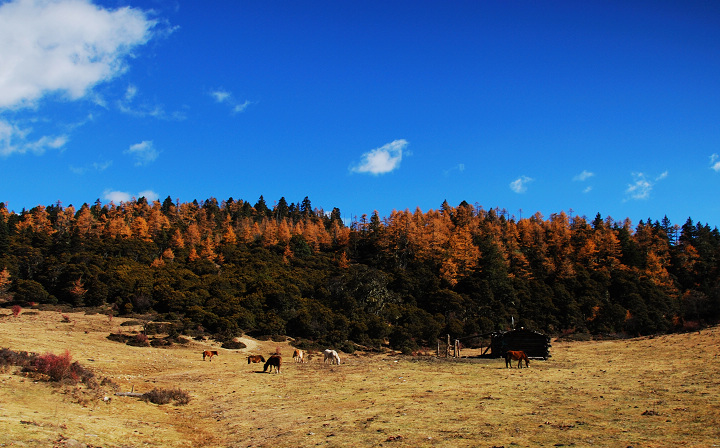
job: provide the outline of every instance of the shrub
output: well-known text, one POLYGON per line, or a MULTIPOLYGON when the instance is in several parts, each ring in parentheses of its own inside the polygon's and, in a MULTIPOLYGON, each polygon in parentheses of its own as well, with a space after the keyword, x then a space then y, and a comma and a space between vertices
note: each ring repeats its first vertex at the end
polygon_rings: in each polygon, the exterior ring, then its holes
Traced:
POLYGON ((159 405, 167 404, 174 400, 176 405, 184 405, 189 403, 190 397, 188 393, 179 389, 154 389, 143 394, 142 399, 159 405))
POLYGON ((115 342, 127 343, 128 341, 131 337, 127 335, 120 333, 112 333, 107 336, 107 340, 108 339, 115 342))
POLYGON ((45 375, 52 381, 74 384, 78 382, 82 382, 90 389, 96 389, 98 386, 94 373, 77 362, 71 362, 71 356, 67 349, 63 355, 56 355, 49 353, 42 355, 37 355, 23 351, 17 352, 3 347, 0 351, 0 368, 12 365, 21 367, 23 372, 35 373, 45 375))
POLYGON ((177 336, 173 338, 170 338, 171 341, 177 344, 186 345, 190 343, 191 342, 188 338, 181 336, 177 336))
POLYGON ((0 351, 0 367, 12 366, 13 365, 24 367, 31 364, 32 356, 25 351, 20 352, 16 352, 10 349, 6 348, 2 348, 0 351))
POLYGON ((143 323, 139 321, 135 320, 127 320, 129 321, 125 321, 120 324, 122 326, 139 326, 143 325, 143 323))
POLYGON ((12 315, 16 317, 21 313, 22 309, 19 305, 15 304, 17 305, 13 305, 11 309, 12 309, 12 315))
POLYGON ((171 346, 172 342, 165 338, 154 338, 150 341, 150 345, 153 347, 164 347, 171 346))
POLYGON ((127 345, 145 347, 145 346, 149 346, 149 340, 146 334, 142 333, 138 333, 127 341, 127 345))
POLYGON ((69 371, 71 363, 71 357, 69 352, 67 349, 63 355, 56 355, 49 353, 42 355, 36 357, 33 363, 33 366, 36 372, 47 375, 52 381, 60 381, 69 371))
POLYGON ((238 341, 227 341, 222 343, 221 347, 227 349, 242 349, 246 348, 246 344, 242 342, 238 341))

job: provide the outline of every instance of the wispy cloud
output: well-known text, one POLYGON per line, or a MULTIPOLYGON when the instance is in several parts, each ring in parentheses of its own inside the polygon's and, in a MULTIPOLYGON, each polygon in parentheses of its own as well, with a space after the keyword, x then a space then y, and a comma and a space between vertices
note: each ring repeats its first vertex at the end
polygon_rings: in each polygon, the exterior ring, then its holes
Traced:
POLYGON ((18 124, 0 119, 0 156, 8 156, 14 153, 22 154, 30 152, 34 153, 38 155, 42 154, 47 150, 59 149, 67 144, 69 137, 66 135, 49 135, 31 139, 29 136, 34 130, 29 127, 22 127, 18 124))
POLYGON ((402 160, 404 150, 409 144, 405 139, 398 139, 363 154, 359 163, 350 167, 350 172, 363 173, 368 173, 374 175, 386 174, 399 168, 402 160))
POLYGON ((595 176, 595 174, 586 170, 584 170, 579 174, 575 176, 574 176, 573 180, 576 181, 585 181, 590 178, 595 176))
POLYGON ((218 103, 229 105, 233 114, 244 112, 252 103, 248 100, 243 101, 245 102, 240 102, 235 99, 232 93, 224 89, 220 88, 212 91, 208 94, 218 103))
MULTIPOLYGON (((584 182, 591 178, 595 176, 596 175, 592 172, 585 170, 584 169, 581 173, 573 177, 573 181, 580 182, 584 182)), ((594 187, 590 186, 588 186, 584 188, 582 192, 585 194, 589 193, 592 189, 594 187)))
POLYGON ((159 194, 151 190, 147 190, 139 192, 136 196, 128 192, 121 191, 110 189, 106 189, 103 194, 103 198, 108 201, 111 201, 115 203, 128 202, 135 198, 145 197, 149 202, 155 201, 159 198, 159 194))
POLYGON ((112 161, 106 161, 102 162, 97 162, 87 165, 78 167, 70 165, 69 170, 75 174, 82 175, 89 171, 94 170, 92 171, 102 172, 109 168, 112 164, 112 161))
POLYGON ((710 168, 716 172, 720 172, 720 156, 716 153, 715 153, 710 156, 710 168))
POLYGON ((510 189, 514 192, 519 194, 527 192, 527 184, 534 181, 534 179, 524 175, 510 183, 510 189))
POLYGON ((216 102, 221 103, 227 100, 231 97, 231 93, 223 90, 217 90, 209 93, 214 98, 216 102))
POLYGON ((117 108, 123 113, 137 117, 150 117, 162 120, 174 120, 178 121, 186 119, 185 113, 181 111, 176 111, 170 113, 166 111, 163 105, 150 103, 142 100, 139 95, 139 90, 136 86, 131 84, 127 88, 122 98, 117 101, 117 108))
POLYGON ((144 166, 156 160, 160 153, 155 149, 153 141, 142 141, 142 142, 132 145, 124 153, 132 156, 136 159, 135 166, 144 166))
POLYGON ((444 170, 443 173, 446 176, 448 176, 456 171, 462 173, 465 169, 465 165, 462 163, 460 163, 449 169, 444 170))
POLYGON ((657 183, 667 177, 669 173, 666 171, 653 179, 649 179, 645 173, 637 172, 632 173, 633 179, 633 183, 629 184, 625 192, 627 196, 626 200, 630 199, 641 200, 645 200, 649 198, 652 190, 657 183))

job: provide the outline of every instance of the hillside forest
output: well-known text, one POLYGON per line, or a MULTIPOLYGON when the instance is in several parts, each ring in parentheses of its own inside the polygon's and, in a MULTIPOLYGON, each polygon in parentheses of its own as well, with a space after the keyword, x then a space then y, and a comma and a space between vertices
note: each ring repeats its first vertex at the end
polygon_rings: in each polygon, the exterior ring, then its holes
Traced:
POLYGON ((174 322, 178 333, 229 340, 243 333, 272 336, 287 335, 310 343, 331 345, 349 351, 356 346, 371 348, 387 344, 404 352, 435 344, 437 338, 448 334, 458 338, 521 326, 550 334, 639 335, 696 329, 720 320, 720 232, 689 218, 681 225, 649 219, 635 224, 598 215, 593 219, 561 213, 517 218, 503 210, 462 203, 455 207, 444 202, 438 210, 394 211, 383 219, 376 212, 345 222, 336 207, 330 212, 313 208, 309 199, 290 204, 283 197, 269 207, 262 196, 254 205, 243 200, 175 202, 170 198, 150 203, 143 197, 126 202, 63 207, 61 203, 15 212, 0 203, 0 300, 3 306, 42 306, 46 304, 97 309, 112 315, 153 315, 157 319, 174 322))

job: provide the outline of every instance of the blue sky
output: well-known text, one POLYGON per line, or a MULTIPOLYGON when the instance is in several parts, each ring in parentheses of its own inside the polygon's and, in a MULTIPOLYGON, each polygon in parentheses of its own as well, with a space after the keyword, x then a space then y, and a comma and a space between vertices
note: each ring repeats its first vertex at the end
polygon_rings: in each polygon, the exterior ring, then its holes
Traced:
POLYGON ((679 225, 689 218, 715 227, 720 219, 720 1, 551 1, 396 1, 286 1, 178 2, 166 1, 0 0, 0 199, 13 211, 61 202, 63 206, 126 201, 134 197, 178 200, 233 199, 300 202, 308 195, 314 207, 339 208, 346 220, 377 210, 382 217, 394 210, 438 209, 444 201, 503 208, 516 217, 557 213, 639 220, 668 218, 679 225))

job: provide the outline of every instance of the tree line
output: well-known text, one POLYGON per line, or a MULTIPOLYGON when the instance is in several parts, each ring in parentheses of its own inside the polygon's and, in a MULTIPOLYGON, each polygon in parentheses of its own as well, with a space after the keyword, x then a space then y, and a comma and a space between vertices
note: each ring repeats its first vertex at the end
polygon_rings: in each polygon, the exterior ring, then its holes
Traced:
POLYGON ((593 219, 559 213, 544 217, 540 213, 521 219, 465 201, 454 207, 445 202, 436 210, 395 211, 382 219, 376 211, 344 223, 338 207, 329 212, 314 208, 308 198, 293 204, 282 198, 269 207, 262 196, 254 205, 243 200, 175 202, 169 197, 162 202, 139 198, 127 202, 63 207, 60 203, 15 213, 0 202, 0 301, 10 305, 57 304, 74 307, 96 307, 118 315, 151 313, 176 324, 178 331, 191 335, 209 334, 226 341, 240 334, 283 335, 351 350, 354 346, 377 347, 386 344, 406 351, 433 344, 439 335, 467 336, 508 329, 511 323, 550 334, 571 333, 640 335, 698 328, 720 319, 720 231, 689 219, 681 226, 667 220, 632 223, 598 215, 593 219))

